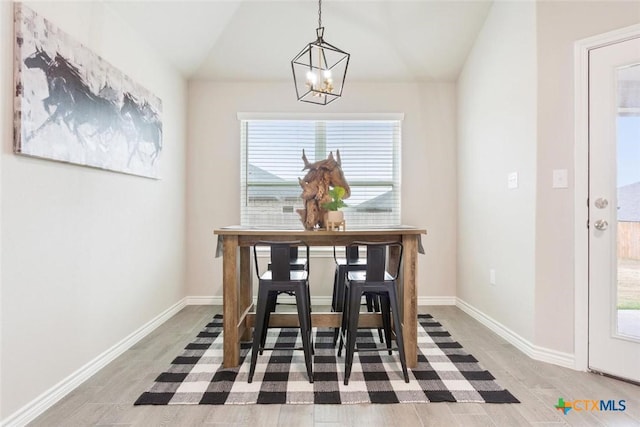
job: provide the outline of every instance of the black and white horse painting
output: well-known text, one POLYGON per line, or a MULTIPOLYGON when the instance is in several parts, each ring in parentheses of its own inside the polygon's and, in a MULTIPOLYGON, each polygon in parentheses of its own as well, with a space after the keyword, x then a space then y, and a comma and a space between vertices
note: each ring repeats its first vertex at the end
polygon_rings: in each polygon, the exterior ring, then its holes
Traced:
POLYGON ((155 178, 159 175, 159 161, 163 146, 162 113, 161 100, 65 33, 21 3, 15 3, 15 102, 14 149, 17 153, 155 178))

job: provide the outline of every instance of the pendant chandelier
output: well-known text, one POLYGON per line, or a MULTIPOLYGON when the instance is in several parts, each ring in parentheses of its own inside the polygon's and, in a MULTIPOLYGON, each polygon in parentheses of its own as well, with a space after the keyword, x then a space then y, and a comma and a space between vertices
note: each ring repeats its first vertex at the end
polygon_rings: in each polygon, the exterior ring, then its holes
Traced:
POLYGON ((324 41, 324 29, 322 22, 321 0, 319 0, 318 15, 318 27, 316 31, 316 40, 308 44, 291 62, 297 97, 299 101, 325 105, 333 101, 341 96, 346 75, 350 54, 324 41))

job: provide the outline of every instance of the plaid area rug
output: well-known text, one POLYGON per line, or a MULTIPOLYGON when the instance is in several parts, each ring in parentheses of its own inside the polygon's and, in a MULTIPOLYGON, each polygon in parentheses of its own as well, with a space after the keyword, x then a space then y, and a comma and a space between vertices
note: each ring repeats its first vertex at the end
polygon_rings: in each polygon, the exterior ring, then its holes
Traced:
MULTIPOLYGON (((302 351, 281 350, 265 351, 258 359, 253 383, 247 383, 250 359, 250 342, 241 345, 241 364, 239 368, 227 369, 221 367, 223 354, 222 317, 218 314, 172 363, 168 370, 160 375, 151 387, 136 400, 135 405, 203 404, 336 404, 381 403, 455 402, 520 403, 511 393, 497 384, 491 374, 480 367, 476 359, 464 351, 461 345, 453 340, 448 332, 431 315, 419 315, 418 338, 418 367, 409 370, 410 382, 404 383, 396 351, 391 357, 385 350, 378 353, 356 352, 349 384, 344 387, 344 351, 339 359, 332 343, 333 329, 315 329, 314 384, 308 383, 302 351)), ((266 347, 287 347, 296 342, 296 347, 301 347, 301 339, 296 328, 271 328, 268 333, 266 347)), ((360 329, 358 333, 358 348, 385 347, 378 340, 377 330, 360 329)))

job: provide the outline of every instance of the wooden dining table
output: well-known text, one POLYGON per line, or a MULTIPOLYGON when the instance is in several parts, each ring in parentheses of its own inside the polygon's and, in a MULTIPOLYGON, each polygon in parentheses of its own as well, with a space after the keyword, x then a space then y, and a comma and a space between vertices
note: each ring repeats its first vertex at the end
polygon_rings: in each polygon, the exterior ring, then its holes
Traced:
MULTIPOLYGON (((251 330, 255 323, 255 316, 253 304, 253 276, 251 272, 251 246, 259 241, 301 241, 310 246, 345 246, 358 241, 377 242, 401 242, 403 246, 399 285, 406 361, 408 367, 415 367, 417 363, 417 253, 424 253, 421 241, 421 235, 426 233, 426 229, 417 227, 404 226, 358 228, 336 231, 257 227, 231 226, 215 229, 214 234, 218 236, 216 255, 223 257, 223 334, 224 348, 223 367, 238 367, 240 360, 240 342, 251 340, 251 330)), ((320 312, 312 311, 312 327, 340 327, 341 312, 320 312)), ((298 326, 298 318, 296 313, 273 313, 270 318, 270 325, 275 327, 298 326)), ((380 314, 374 313, 362 313, 359 324, 362 327, 377 327, 382 324, 380 314)), ((390 256, 388 269, 392 271, 396 268, 399 260, 399 252, 392 252, 390 256)), ((310 283, 311 291, 313 296, 313 283, 310 283)))

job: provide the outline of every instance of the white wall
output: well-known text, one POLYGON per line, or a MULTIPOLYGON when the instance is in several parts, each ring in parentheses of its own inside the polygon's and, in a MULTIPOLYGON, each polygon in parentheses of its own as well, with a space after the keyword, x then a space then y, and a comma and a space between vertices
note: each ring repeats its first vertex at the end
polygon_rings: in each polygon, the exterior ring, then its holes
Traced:
MULTIPOLYGON (((425 226, 429 233, 422 238, 427 255, 419 256, 418 287, 419 296, 454 296, 456 279, 455 265, 456 205, 455 104, 455 85, 450 83, 432 84, 400 83, 396 84, 347 82, 343 98, 325 107, 296 102, 292 83, 219 83, 193 80, 189 85, 188 212, 188 294, 198 296, 222 296, 222 260, 214 258, 215 243, 213 228, 239 223, 240 126, 236 116, 237 112, 404 112, 402 151, 402 221, 407 224, 425 226)), ((311 282, 313 296, 330 296, 333 277, 333 260, 325 259, 313 261, 311 282)))
MULTIPOLYGON (((12 98, 11 94, 13 85, 11 72, 12 68, 12 57, 9 53, 0 55, 0 141, 11 141, 12 135, 12 98)), ((11 3, 0 2, 0 46, 2 46, 2 52, 4 52, 8 42, 5 41, 11 40, 12 26, 10 20, 6 18, 10 13, 12 7, 11 3)), ((4 299, 3 282, 2 255, 2 216, 3 205, 2 194, 3 181, 2 176, 2 161, 0 161, 0 321, 4 320, 3 313, 3 306, 2 302, 4 299)), ((0 376, 2 373, 1 369, 3 365, 3 341, 2 324, 0 323, 0 376)), ((0 379, 0 402, 4 401, 5 392, 0 379)), ((0 403, 0 421, 5 417, 0 403)))
MULTIPOLYGON (((571 178, 569 189, 551 189, 552 173, 554 169, 568 169, 572 178, 574 169, 574 72, 573 57, 574 41, 627 26, 640 23, 640 2, 633 1, 579 2, 537 2, 538 30, 537 38, 538 52, 538 117, 536 243, 535 341, 537 345, 573 354, 574 294, 574 234, 573 222, 574 184, 571 178)), ((586 282, 578 285, 586 287, 586 282)))
POLYGON ((0 419, 5 419, 175 303, 185 296, 185 190, 186 84, 176 71, 158 59, 132 28, 127 27, 103 2, 56 2, 27 4, 162 99, 164 139, 160 181, 16 155, 12 153, 12 87, 13 15, 11 3, 0 2, 0 89, 0 133, 2 137, 1 167, 2 327, 0 419))
POLYGON ((536 31, 535 4, 520 2, 496 2, 492 7, 486 21, 466 62, 458 82, 458 297, 527 340, 533 340, 535 267, 536 120, 536 31), (507 189, 507 175, 513 172, 518 172, 518 189, 507 189), (489 269, 495 269, 496 285, 489 284, 489 269))

